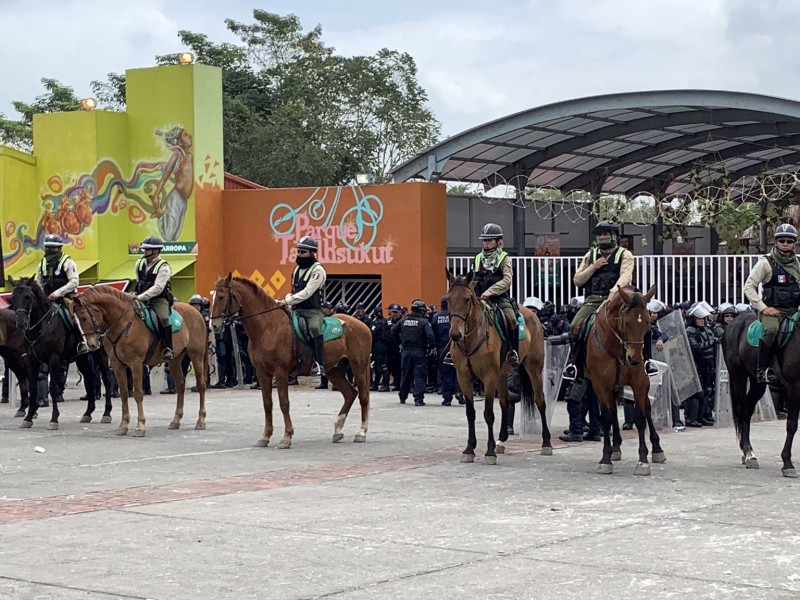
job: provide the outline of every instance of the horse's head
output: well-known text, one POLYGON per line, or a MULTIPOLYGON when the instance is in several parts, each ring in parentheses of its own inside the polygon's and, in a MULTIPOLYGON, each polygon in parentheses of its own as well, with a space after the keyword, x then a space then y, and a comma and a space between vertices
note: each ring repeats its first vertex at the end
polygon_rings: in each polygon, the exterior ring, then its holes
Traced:
POLYGON ((645 337, 650 328, 650 320, 647 305, 657 290, 654 284, 645 295, 631 285, 619 289, 617 294, 609 300, 607 313, 614 323, 612 327, 614 334, 623 346, 625 353, 625 362, 629 365, 634 366, 643 362, 643 345, 645 337))
POLYGON ((35 282, 32 277, 26 277, 16 280, 9 276, 9 283, 13 286, 10 301, 11 308, 15 311, 17 328, 22 331, 27 331, 30 325, 31 315, 37 300, 36 288, 42 289, 35 282))
POLYGON ((99 349, 101 344, 101 339, 105 332, 105 323, 102 311, 91 303, 82 293, 73 301, 73 312, 75 317, 78 321, 84 334, 86 342, 92 352, 99 349))
POLYGON ((466 324, 474 310, 481 311, 479 300, 472 285, 473 274, 472 270, 465 276, 455 276, 446 268, 446 273, 449 286, 446 296, 450 318, 450 339, 458 343, 466 336, 466 324))
POLYGON ((221 334, 225 326, 229 320, 240 312, 241 308, 241 303, 237 297, 232 285, 232 275, 230 272, 225 278, 217 277, 215 287, 215 291, 213 296, 211 314, 211 321, 215 334, 221 334))

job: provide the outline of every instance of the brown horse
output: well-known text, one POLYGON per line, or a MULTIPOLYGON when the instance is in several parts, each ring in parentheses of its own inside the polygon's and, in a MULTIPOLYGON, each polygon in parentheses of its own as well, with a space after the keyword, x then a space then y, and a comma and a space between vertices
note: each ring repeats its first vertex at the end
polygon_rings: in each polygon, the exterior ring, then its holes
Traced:
POLYGON ((646 306, 655 293, 655 286, 651 287, 645 295, 632 286, 626 286, 611 294, 607 301, 598 309, 588 334, 586 345, 586 373, 599 402, 604 435, 603 456, 598 467, 598 474, 609 474, 613 472, 612 460, 621 460, 621 436, 617 414, 617 401, 625 385, 632 388, 635 400, 634 419, 639 435, 639 461, 634 471, 634 475, 650 475, 650 465, 648 461, 648 448, 645 441, 645 428, 649 427, 651 441, 653 448, 652 462, 662 463, 667 460, 660 446, 660 440, 652 420, 649 396, 650 380, 645 371, 643 351, 644 339, 650 328, 649 313, 646 306), (613 447, 610 438, 610 431, 613 427, 613 447))
MULTIPOLYGON (((475 429, 475 411, 472 384, 473 380, 480 380, 484 386, 484 417, 488 427, 488 438, 485 460, 486 464, 496 464, 496 453, 504 453, 508 432, 508 386, 507 377, 511 369, 509 365, 502 363, 500 354, 502 341, 492 321, 486 306, 477 296, 471 283, 473 274, 470 270, 467 276, 454 277, 450 271, 445 270, 450 288, 446 295, 451 323, 450 332, 451 343, 450 350, 460 387, 466 399, 466 413, 468 424, 468 442, 461 458, 461 462, 474 462, 474 451, 477 444, 475 429), (501 419, 499 443, 495 442, 493 431, 495 396, 499 396, 501 419)), ((542 455, 552 455, 552 449, 546 415, 546 404, 543 389, 544 343, 542 326, 538 318, 528 308, 521 308, 520 312, 525 319, 526 337, 519 342, 521 397, 527 414, 532 415, 534 401, 542 421, 542 455)))
MULTIPOLYGON (((156 365, 161 363, 161 344, 157 336, 149 330, 140 316, 138 302, 126 294, 105 285, 87 289, 75 299, 74 311, 81 324, 89 345, 93 345, 98 337, 102 340, 118 382, 122 406, 122 415, 117 434, 126 436, 130 420, 126 367, 130 367, 133 383, 133 393, 137 406, 137 425, 133 435, 142 438, 146 432, 143 404, 142 375, 144 365, 156 365)), ((183 318, 183 328, 172 335, 174 358, 168 364, 177 388, 177 402, 175 414, 168 429, 178 429, 183 416, 184 406, 185 378, 181 367, 181 359, 184 352, 188 353, 196 376, 200 399, 196 429, 206 429, 205 393, 206 385, 208 329, 200 312, 188 304, 178 302, 172 307, 183 318)))
MULTIPOLYGON (((297 369, 297 356, 304 347, 296 338, 291 325, 289 310, 279 305, 252 280, 242 277, 232 277, 230 273, 226 278, 217 278, 211 321, 217 331, 237 317, 241 320, 248 337, 248 354, 255 369, 261 390, 265 417, 265 427, 257 445, 267 447, 273 434, 272 401, 273 376, 277 384, 279 401, 284 420, 284 434, 278 446, 281 450, 290 448, 294 431, 291 419, 288 392, 288 376, 297 369)), ((371 339, 370 329, 362 322, 347 315, 336 315, 342 325, 343 333, 340 338, 326 342, 324 346, 324 366, 327 377, 342 394, 345 400, 334 423, 333 443, 342 440, 344 424, 355 398, 359 397, 361 408, 361 426, 355 437, 354 442, 365 442, 368 427, 371 339), (356 388, 351 385, 345 376, 349 364, 355 378, 356 388)), ((310 361, 305 361, 299 374, 308 374, 310 361)))

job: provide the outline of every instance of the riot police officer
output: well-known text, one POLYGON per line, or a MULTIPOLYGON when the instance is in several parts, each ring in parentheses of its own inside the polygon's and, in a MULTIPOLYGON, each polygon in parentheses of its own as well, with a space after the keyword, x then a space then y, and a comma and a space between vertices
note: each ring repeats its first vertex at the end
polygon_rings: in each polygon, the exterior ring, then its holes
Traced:
POLYGON ((797 240, 797 229, 791 224, 785 223, 777 226, 774 234, 775 244, 770 253, 759 259, 746 281, 743 291, 751 306, 758 312, 763 328, 763 334, 759 346, 757 373, 757 382, 774 384, 778 379, 771 368, 773 346, 781 320, 796 311, 800 302, 800 263, 795 253, 795 247, 797 240), (762 284, 763 296, 758 296, 758 284, 762 284))
MULTIPOLYGON (((400 346, 398 338, 390 334, 387 337, 387 361, 389 373, 392 381, 392 391, 399 391, 401 376, 401 363, 400 346)), ((401 320, 403 315, 402 308, 399 304, 393 303, 388 306, 389 313, 389 317, 386 322, 390 332, 395 325, 401 320)))
POLYGON ((387 321, 383 316, 382 306, 377 306, 373 311, 372 317, 370 320, 370 327, 372 335, 372 376, 371 391, 389 392, 388 346, 390 331, 387 325, 387 321))
POLYGON ((434 315, 432 327, 436 344, 436 353, 439 379, 441 390, 441 394, 443 398, 442 405, 447 406, 451 406, 453 396, 456 392, 456 374, 455 369, 452 365, 445 362, 444 359, 450 347, 450 320, 448 308, 448 302, 446 297, 442 297, 440 302, 441 306, 441 310, 434 315))
POLYGON ((715 377, 715 368, 714 357, 716 341, 713 332, 707 323, 707 318, 711 316, 710 307, 704 302, 698 302, 687 311, 687 325, 686 332, 700 381, 702 390, 685 401, 685 424, 689 427, 711 426, 715 423, 711 418, 715 377))
POLYGON ((422 300, 417 299, 412 302, 410 313, 392 326, 392 336, 399 340, 402 346, 401 359, 401 381, 399 391, 400 402, 404 404, 411 389, 416 406, 424 406, 424 396, 427 379, 427 350, 435 348, 436 343, 430 323, 425 316, 426 306, 422 300))

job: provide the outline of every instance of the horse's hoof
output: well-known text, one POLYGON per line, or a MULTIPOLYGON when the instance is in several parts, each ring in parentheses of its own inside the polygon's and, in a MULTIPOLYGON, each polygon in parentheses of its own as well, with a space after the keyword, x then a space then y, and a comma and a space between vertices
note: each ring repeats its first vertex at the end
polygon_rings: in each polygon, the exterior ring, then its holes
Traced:
POLYGON ((17 411, 14 416, 17 418, 24 417, 26 413, 25 412, 25 411, 20 409, 20 410, 17 411))
POLYGON ((34 422, 25 420, 20 424, 20 428, 26 429, 31 428, 32 428, 33 423, 34 422))
POLYGON ((652 454, 652 462, 655 463, 665 463, 667 459, 666 460, 666 456, 664 452, 658 452, 652 454))
POLYGON ((496 444, 495 451, 498 454, 504 454, 505 452, 505 445, 501 442, 500 442, 496 444))
POLYGON ((341 441, 344 437, 344 433, 334 433, 332 439, 332 443, 337 443, 341 441))
POLYGON ((540 454, 544 456, 552 456, 553 454, 553 448, 550 446, 543 446, 541 449, 540 454))
POLYGON ((91 415, 83 415, 80 420, 79 423, 89 423, 93 420, 92 419, 91 415))
POLYGON ((269 440, 267 439, 258 439, 255 445, 257 447, 268 447, 269 445, 269 440))
POLYGON ((197 422, 195 428, 197 430, 205 430, 206 428, 206 423, 204 422, 197 422))
POLYGON ((649 463, 643 463, 641 462, 637 464, 634 473, 635 476, 649 476, 651 473, 651 467, 649 463))
POLYGON ((180 428, 180 422, 173 421, 168 425, 168 429, 172 430, 176 430, 180 428))
POLYGON ((278 449, 287 449, 291 448, 291 440, 282 439, 278 446, 278 449))
POLYGON ((798 474, 794 468, 783 468, 782 471, 783 476, 789 478, 798 478, 798 474))
POLYGON ((354 439, 355 444, 356 443, 362 443, 366 442, 366 436, 365 434, 357 433, 354 439))
POLYGON ((611 460, 614 461, 620 461, 621 459, 621 451, 613 451, 611 454, 611 460))
POLYGON ((463 463, 473 463, 475 458, 474 454, 462 454, 461 457, 460 461, 463 463))
POLYGON ((59 423, 57 422, 51 422, 49 423, 48 424, 48 430, 58 430, 59 428, 59 423))
POLYGON ((134 430, 133 437, 145 437, 146 430, 138 428, 134 430))
POLYGON ((598 474, 604 474, 608 475, 613 473, 613 465, 611 464, 602 463, 598 464, 598 471, 597 469, 598 474))
POLYGON ((108 424, 112 422, 112 420, 111 416, 107 415, 104 415, 101 419, 100 423, 101 422, 103 424, 108 424))
POLYGON ((759 469, 759 464, 756 458, 754 457, 747 459, 744 463, 747 469, 759 469))
POLYGON ((38 413, 34 413, 32 417, 32 419, 37 419, 38 417, 38 413))
POLYGON ((118 428, 117 432, 116 430, 116 435, 121 436, 126 436, 128 433, 128 428, 126 427, 124 428, 118 428))
POLYGON ((496 455, 492 455, 494 456, 485 456, 484 461, 485 464, 490 465, 496 465, 497 463, 497 459, 496 455))

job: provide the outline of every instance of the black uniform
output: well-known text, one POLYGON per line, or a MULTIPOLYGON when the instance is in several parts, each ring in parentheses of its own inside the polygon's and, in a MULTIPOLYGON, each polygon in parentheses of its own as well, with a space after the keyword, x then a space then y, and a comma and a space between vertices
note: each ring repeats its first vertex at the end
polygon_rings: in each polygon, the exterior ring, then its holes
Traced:
POLYGON ((372 358, 373 362, 372 369, 372 380, 371 391, 389 392, 388 346, 390 333, 390 329, 386 319, 377 315, 372 319, 370 328, 372 335, 372 358))
POLYGON ((713 409, 714 388, 715 380, 715 362, 714 364, 716 340, 710 327, 697 327, 691 324, 686 330, 701 385, 702 391, 686 400, 686 425, 691 426, 699 424, 714 424, 708 421, 713 409))
POLYGON ((445 364, 443 360, 448 351, 450 344, 450 319, 448 309, 443 309, 435 314, 433 318, 432 328, 436 342, 439 383, 441 387, 441 394, 445 405, 449 405, 451 402, 456 389, 457 380, 455 368, 449 364, 445 364))
POLYGON ((423 404, 425 388, 427 380, 427 350, 435 347, 436 343, 431 326, 428 320, 423 314, 412 311, 409 315, 398 321, 392 326, 392 337, 399 340, 402 346, 401 359, 401 380, 399 390, 399 396, 401 403, 405 402, 411 389, 413 395, 416 405, 423 404))

